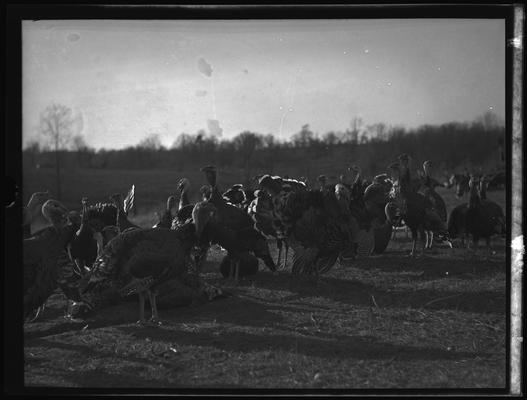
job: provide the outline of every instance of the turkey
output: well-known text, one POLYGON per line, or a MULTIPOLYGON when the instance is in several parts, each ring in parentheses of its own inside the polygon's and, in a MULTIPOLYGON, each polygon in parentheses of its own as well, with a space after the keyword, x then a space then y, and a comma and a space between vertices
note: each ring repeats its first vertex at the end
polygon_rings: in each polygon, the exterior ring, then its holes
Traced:
POLYGON ((25 320, 41 307, 58 286, 57 280, 62 265, 70 263, 66 248, 76 232, 75 226, 67 221, 68 211, 65 206, 56 200, 51 199, 46 201, 42 207, 42 214, 51 225, 39 231, 35 235, 23 240, 24 298, 23 296, 24 318, 25 320))
POLYGON ((461 198, 463 195, 469 191, 468 185, 470 177, 467 171, 463 174, 453 174, 449 179, 446 186, 448 188, 455 187, 455 193, 457 198, 461 198))
POLYGON ((387 204, 390 200, 389 196, 393 186, 392 182, 389 179, 387 174, 381 174, 374 177, 372 183, 368 185, 364 192, 363 199, 365 208, 372 220, 373 230, 374 228, 375 243, 373 251, 373 254, 381 254, 387 247, 392 235, 392 224, 387 220, 385 210, 387 204))
POLYGON ((449 237, 454 238, 460 238, 462 247, 465 247, 465 241, 467 237, 466 226, 466 215, 468 207, 468 203, 462 203, 453 208, 450 213, 448 220, 448 229, 449 237))
POLYGON ((389 195, 393 185, 386 174, 381 174, 376 176, 375 176, 372 182, 364 191, 363 198, 366 209, 375 222, 375 225, 380 225, 385 219, 384 207, 389 200, 389 195))
POLYGON ((383 246, 382 242, 390 239, 387 237, 383 239, 385 227, 378 226, 374 226, 374 216, 369 212, 365 201, 364 194, 366 189, 371 183, 362 178, 362 172, 360 167, 356 165, 351 165, 348 170, 354 172, 355 176, 351 185, 347 185, 351 194, 350 210, 353 217, 358 223, 358 227, 354 236, 357 243, 356 253, 361 256, 369 256, 375 249, 383 246), (378 243, 375 245, 376 235, 378 238, 378 243), (379 232, 378 228, 381 228, 379 232))
POLYGON ((203 228, 211 217, 208 210, 198 208, 193 214, 194 221, 189 221, 175 229, 155 228, 130 230, 122 233, 111 241, 104 249, 102 255, 98 258, 88 279, 81 284, 81 294, 94 310, 107 303, 135 293, 139 294, 139 323, 145 323, 144 309, 145 295, 149 298, 152 315, 151 322, 158 322, 158 316, 156 300, 158 287, 173 279, 180 278, 188 274, 188 265, 191 250, 202 233, 203 228))
MULTIPOLYGON (((469 192, 470 196, 465 219, 467 233, 472 235, 474 247, 474 256, 477 251, 479 239, 485 238, 487 247, 487 258, 490 254, 490 239, 492 235, 505 233, 505 219, 501 208, 495 203, 486 200, 482 200, 478 192, 478 177, 472 176, 469 182, 469 192)), ((485 183, 481 186, 485 188, 485 183)))
POLYGON ((349 189, 351 193, 351 207, 352 213, 359 222, 362 229, 369 229, 371 221, 371 217, 368 213, 364 200, 364 194, 365 190, 369 185, 370 183, 362 179, 362 172, 360 167, 356 165, 353 165, 348 168, 351 171, 355 172, 356 175, 349 189))
POLYGON ((488 215, 496 221, 501 227, 500 232, 497 233, 504 235, 506 232, 505 217, 504 213, 502 209, 498 204, 491 200, 487 199, 486 192, 489 182, 488 177, 482 177, 480 181, 479 192, 480 197, 482 206, 484 207, 488 215))
POLYGON ((242 184, 235 184, 221 195, 226 201, 235 206, 242 208, 247 199, 246 200, 246 195, 242 184))
POLYGON ((254 191, 247 189, 241 184, 234 184, 231 188, 224 192, 222 196, 226 201, 235 206, 242 209, 247 212, 248 208, 251 203, 255 198, 254 191))
POLYGON ((429 199, 422 194, 416 191, 411 182, 409 163, 411 158, 408 155, 404 154, 399 157, 399 163, 390 165, 392 169, 398 170, 398 182, 395 188, 395 202, 388 203, 386 207, 388 220, 402 219, 412 232, 412 249, 410 255, 415 258, 415 250, 418 234, 419 233, 423 241, 423 245, 422 254, 424 254, 425 246, 425 231, 430 230, 438 233, 438 237, 442 240, 447 240, 448 236, 446 225, 429 199))
POLYGON ((86 211, 89 225, 94 231, 103 233, 104 237, 104 228, 112 226, 117 229, 116 225, 117 219, 117 208, 114 204, 106 203, 99 203, 88 206, 86 211))
MULTIPOLYGON (((408 232, 408 226, 404 223, 401 212, 401 208, 399 207, 402 203, 399 195, 400 191, 400 166, 399 162, 392 162, 387 168, 391 176, 392 187, 390 191, 388 196, 389 200, 385 207, 385 213, 387 221, 393 226, 394 230, 405 227, 408 232)), ((395 231, 394 234, 395 237, 395 231)))
POLYGON ((88 223, 89 225, 94 231, 103 233, 104 241, 104 245, 113 237, 121 231, 130 228, 137 228, 137 226, 131 223, 127 218, 128 212, 134 205, 134 200, 135 186, 132 187, 123 202, 121 194, 115 194, 110 197, 111 203, 99 203, 87 207, 88 223))
POLYGON ((217 172, 215 167, 211 166, 206 166, 201 169, 205 174, 206 179, 211 188, 211 192, 210 197, 207 203, 214 206, 214 227, 210 242, 218 244, 227 250, 231 258, 231 276, 234 275, 236 281, 240 265, 239 261, 237 258, 241 252, 252 252, 256 257, 261 259, 272 272, 276 272, 276 266, 270 255, 267 240, 258 231, 254 229, 254 223, 251 217, 244 211, 226 202, 221 195, 217 185, 217 172))
POLYGON ((305 195, 309 191, 304 188, 294 187, 284 184, 284 179, 277 176, 264 175, 259 180, 260 189, 268 193, 271 199, 273 209, 274 225, 277 234, 277 238, 282 239, 287 238, 293 226, 295 220, 300 216, 303 211, 303 206, 302 201, 307 200, 305 195))
MULTIPOLYGON (((190 185, 188 178, 182 178, 178 183, 178 188, 180 191, 180 198, 176 215, 172 220, 171 229, 176 229, 184 224, 192 218, 192 211, 195 205, 190 203, 188 196, 188 192, 190 185)), ((192 256, 195 268, 194 273, 198 276, 206 259, 209 248, 208 244, 197 244, 192 251, 192 256)), ((201 189, 202 195, 204 198, 208 191, 204 185, 201 189)))
POLYGON ((289 246, 286 240, 278 237, 276 226, 280 227, 279 222, 274 216, 273 211, 273 206, 271 197, 265 190, 255 190, 255 199, 250 204, 247 211, 254 221, 254 228, 267 238, 275 239, 278 250, 276 265, 284 267, 287 266, 287 261, 289 249, 289 246), (285 252, 284 261, 282 265, 282 252, 285 245, 285 252))
POLYGON ((372 182, 368 182, 362 178, 362 171, 360 167, 356 165, 351 165, 348 169, 356 174, 352 184, 350 188, 352 192, 352 197, 355 199, 361 198, 367 186, 372 182))
POLYGON ((170 229, 172 225, 173 216, 172 213, 172 209, 174 208, 176 200, 174 196, 169 196, 167 200, 166 206, 165 210, 161 216, 159 222, 152 227, 157 228, 163 228, 170 229))
POLYGON ((287 191, 282 188, 280 178, 266 175, 261 178, 259 183, 260 187, 268 192, 272 196, 275 217, 279 220, 282 226, 278 233, 280 238, 286 239, 295 252, 292 269, 294 275, 300 274, 315 275, 328 271, 336 262, 339 256, 345 251, 349 252, 354 250, 351 226, 351 216, 346 207, 341 205, 345 195, 343 191, 339 201, 334 191, 322 192, 318 190, 314 191, 307 190, 287 191))
POLYGON ((335 263, 339 256, 347 258, 347 254, 355 251, 355 239, 353 235, 352 226, 357 224, 352 222, 353 217, 342 208, 334 193, 322 194, 322 199, 315 194, 302 214, 296 221, 288 239, 295 252, 292 270, 292 274, 316 274, 327 272, 335 263))
MULTIPOLYGON (((334 191, 334 195, 339 205, 339 211, 345 216, 351 235, 352 244, 354 251, 342 252, 339 256, 342 261, 354 259, 356 255, 363 256, 369 256, 373 247, 373 231, 370 229, 369 222, 365 222, 369 225, 364 229, 364 222, 370 220, 364 205, 362 194, 359 188, 355 193, 356 198, 352 196, 354 186, 341 183, 336 183, 334 191)), ((331 194, 326 193, 331 197, 331 194)))
POLYGON ((48 190, 44 192, 36 192, 32 194, 26 206, 22 208, 23 216, 23 232, 24 238, 30 237, 33 234, 49 225, 49 221, 42 215, 42 207, 45 202, 52 198, 48 190))
MULTIPOLYGON (((467 220, 466 220, 469 203, 464 203, 455 207, 450 213, 448 221, 448 227, 449 235, 454 238, 460 237, 461 241, 461 246, 465 248, 465 244, 466 237, 469 232, 467 232, 467 220)), ((496 230, 499 235, 505 233, 505 219, 504 214, 500 206, 486 198, 487 177, 483 177, 480 181, 479 188, 479 203, 487 210, 487 214, 495 216, 496 221, 499 226, 496 230)), ((474 176, 474 181, 478 180, 474 176)))
MULTIPOLYGON (((420 192, 427 197, 434 207, 442 221, 446 224, 447 222, 447 212, 446 205, 442 197, 435 191, 435 187, 442 185, 431 177, 430 175, 432 164, 430 160, 428 160, 423 163, 423 172, 424 170, 423 183, 420 192)), ((426 239, 425 248, 432 248, 433 238, 433 231, 425 231, 426 239)))
POLYGON ((183 224, 192 217, 192 210, 195 204, 191 204, 188 196, 188 192, 190 185, 190 181, 186 178, 182 178, 178 183, 178 188, 180 191, 180 199, 178 205, 178 209, 175 216, 172 221, 172 227, 174 228, 179 225, 183 224))
MULTIPOLYGON (((103 236, 101 232, 96 232, 89 226, 87 208, 87 198, 83 197, 82 200, 82 214, 81 214, 78 228, 68 247, 69 254, 71 258, 75 263, 77 271, 80 275, 84 275, 92 265, 103 247, 103 236)), ((72 215, 70 212, 70 220, 73 220, 72 215)), ((77 227, 77 223, 73 224, 77 227)))

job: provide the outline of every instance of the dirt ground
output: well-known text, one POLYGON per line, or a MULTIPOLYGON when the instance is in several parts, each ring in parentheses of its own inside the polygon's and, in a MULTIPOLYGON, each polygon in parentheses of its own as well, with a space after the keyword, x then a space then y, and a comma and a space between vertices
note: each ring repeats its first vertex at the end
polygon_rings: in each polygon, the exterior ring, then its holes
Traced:
MULTIPOLYGON (((212 252, 203 272, 207 282, 223 287, 229 295, 199 306, 159 310, 164 323, 159 326, 137 326, 138 306, 136 299, 104 310, 86 321, 70 321, 64 318, 66 303, 60 292, 50 298, 42 315, 24 327, 25 386, 132 388, 499 388, 505 387, 506 353, 506 281, 505 240, 494 238, 490 260, 485 260, 483 250, 474 259, 466 250, 439 245, 423 258, 413 259, 406 257, 411 243, 401 231, 383 255, 356 260, 349 265, 336 265, 315 284, 308 282, 293 282, 288 267, 274 276, 261 263, 259 274, 241 280, 236 287, 222 279, 218 267, 222 254, 218 249, 212 252)), ((270 242, 271 250, 275 251, 275 242, 270 242)))

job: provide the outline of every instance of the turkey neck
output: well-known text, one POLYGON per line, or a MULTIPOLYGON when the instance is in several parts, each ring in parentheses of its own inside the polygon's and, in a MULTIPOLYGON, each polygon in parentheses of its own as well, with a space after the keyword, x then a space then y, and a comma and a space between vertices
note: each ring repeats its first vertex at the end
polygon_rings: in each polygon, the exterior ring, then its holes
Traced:
POLYGON ((207 181, 211 187, 211 191, 210 200, 214 205, 218 205, 226 203, 225 202, 218 188, 217 183, 217 174, 216 172, 212 172, 208 174, 207 173, 206 179, 207 177, 207 181))
POLYGON ((181 189, 180 199, 179 203, 178 210, 180 210, 184 207, 190 204, 190 202, 188 198, 186 186, 181 189))

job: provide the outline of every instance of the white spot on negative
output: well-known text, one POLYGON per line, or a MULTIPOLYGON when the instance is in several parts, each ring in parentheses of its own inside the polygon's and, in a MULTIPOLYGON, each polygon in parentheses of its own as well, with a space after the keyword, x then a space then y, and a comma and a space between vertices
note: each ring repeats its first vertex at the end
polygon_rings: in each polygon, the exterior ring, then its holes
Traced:
POLYGON ((369 49, 365 49, 364 52, 365 53, 369 53, 369 49))
POLYGON ((518 49, 521 49, 522 47, 522 41, 521 37, 515 37, 517 38, 509 39, 508 41, 508 45, 514 47, 518 49))
POLYGON ((512 240, 511 244, 511 248, 520 252, 523 253, 524 250, 523 235, 520 235, 518 236, 512 240))

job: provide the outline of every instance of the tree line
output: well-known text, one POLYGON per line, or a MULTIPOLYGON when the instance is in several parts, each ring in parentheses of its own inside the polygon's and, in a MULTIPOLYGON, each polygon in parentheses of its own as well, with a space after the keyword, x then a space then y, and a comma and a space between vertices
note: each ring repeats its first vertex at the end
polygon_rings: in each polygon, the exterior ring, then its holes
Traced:
MULTIPOLYGON (((454 122, 437 125, 423 125, 416 128, 394 127, 381 124, 365 125, 358 117, 352 120, 349 128, 343 131, 333 131, 322 134, 314 132, 307 123, 288 140, 280 140, 271 134, 244 131, 231 139, 220 139, 202 130, 194 134, 181 133, 169 148, 162 145, 159 135, 149 134, 136 145, 121 149, 104 149, 96 150, 87 145, 81 134, 69 135, 70 131, 60 131, 60 123, 55 120, 54 125, 46 124, 45 136, 53 138, 49 143, 33 141, 23 151, 24 168, 60 168, 59 163, 68 168, 144 169, 165 168, 180 170, 213 164, 221 168, 236 168, 244 170, 247 178, 258 171, 282 174, 286 172, 292 175, 299 165, 306 169, 306 164, 319 165, 324 174, 324 165, 347 165, 354 163, 361 166, 365 174, 375 174, 385 170, 387 165, 403 152, 412 155, 418 164, 427 159, 433 160, 440 170, 450 172, 466 168, 482 168, 488 171, 502 167, 505 127, 490 110, 472 122, 454 122)), ((319 171, 310 171, 311 176, 319 171)), ((64 128, 72 124, 64 123, 64 128)), ((62 110, 63 115, 71 116, 62 110)))

